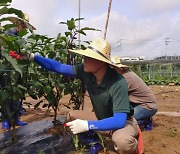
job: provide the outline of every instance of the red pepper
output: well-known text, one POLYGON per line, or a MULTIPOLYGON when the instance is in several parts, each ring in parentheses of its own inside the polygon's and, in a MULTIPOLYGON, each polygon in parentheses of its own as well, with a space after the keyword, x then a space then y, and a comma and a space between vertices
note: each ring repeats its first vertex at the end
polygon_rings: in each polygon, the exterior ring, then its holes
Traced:
POLYGON ((17 60, 21 60, 22 58, 22 56, 18 54, 14 51, 11 50, 9 53, 12 58, 16 58, 17 60))
POLYGON ((23 58, 19 55, 17 55, 16 58, 17 60, 21 60, 23 58))
POLYGON ((64 127, 67 127, 67 123, 64 123, 64 127))

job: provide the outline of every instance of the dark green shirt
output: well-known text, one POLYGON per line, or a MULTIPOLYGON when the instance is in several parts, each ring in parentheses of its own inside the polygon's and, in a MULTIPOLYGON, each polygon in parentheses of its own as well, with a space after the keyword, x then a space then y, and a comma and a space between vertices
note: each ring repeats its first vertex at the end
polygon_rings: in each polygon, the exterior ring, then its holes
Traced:
POLYGON ((74 68, 75 77, 79 78, 79 79, 83 80, 84 83, 88 92, 94 109, 96 115, 99 120, 113 116, 113 113, 121 112, 130 113, 130 104, 128 96, 128 89, 126 81, 123 76, 119 74, 113 69, 109 67, 108 68, 102 81, 100 85, 97 84, 95 76, 91 73, 85 73, 83 69, 83 65, 75 65, 74 68))

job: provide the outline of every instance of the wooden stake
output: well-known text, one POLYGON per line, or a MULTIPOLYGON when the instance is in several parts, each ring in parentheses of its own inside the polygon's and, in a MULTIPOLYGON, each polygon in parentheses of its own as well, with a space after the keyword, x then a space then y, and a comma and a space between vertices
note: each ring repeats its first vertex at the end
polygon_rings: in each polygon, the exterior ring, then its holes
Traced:
POLYGON ((109 4, 107 17, 105 29, 104 35, 104 39, 106 39, 106 37, 108 25, 109 18, 110 12, 112 1, 113 0, 110 0, 109 4))

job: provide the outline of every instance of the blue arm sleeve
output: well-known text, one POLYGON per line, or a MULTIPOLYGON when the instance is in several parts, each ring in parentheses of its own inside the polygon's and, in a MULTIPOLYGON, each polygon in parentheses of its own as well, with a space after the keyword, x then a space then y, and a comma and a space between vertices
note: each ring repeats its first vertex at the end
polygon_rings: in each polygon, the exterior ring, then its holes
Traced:
POLYGON ((34 55, 34 61, 44 68, 49 71, 55 72, 60 74, 69 76, 74 77, 74 74, 72 65, 69 65, 63 64, 57 61, 52 59, 46 58, 36 55, 34 55))
POLYGON ((110 130, 114 130, 122 128, 125 126, 127 117, 127 113, 115 113, 113 117, 107 118, 101 120, 93 121, 88 121, 88 124, 89 130, 100 130, 105 131, 110 130))

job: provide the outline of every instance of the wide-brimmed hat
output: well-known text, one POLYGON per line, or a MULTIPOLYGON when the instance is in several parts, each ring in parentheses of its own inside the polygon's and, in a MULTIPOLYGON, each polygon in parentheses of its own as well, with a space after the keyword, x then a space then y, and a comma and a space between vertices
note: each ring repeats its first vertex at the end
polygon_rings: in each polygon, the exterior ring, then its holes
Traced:
POLYGON ((109 64, 112 64, 110 56, 111 54, 111 47, 109 43, 105 40, 100 38, 98 38, 96 39, 90 43, 90 45, 84 50, 69 50, 72 52, 88 57, 101 61, 105 62, 109 64))
POLYGON ((119 68, 128 68, 129 66, 122 64, 121 59, 122 58, 118 57, 114 56, 116 57, 112 57, 111 60, 113 64, 113 66, 115 66, 119 68))
POLYGON ((8 17, 10 21, 14 24, 18 25, 22 24, 27 28, 31 28, 32 30, 36 30, 36 28, 29 23, 29 18, 28 14, 24 13, 24 18, 23 19, 18 17, 8 17))
POLYGON ((113 57, 115 58, 111 59, 111 47, 109 43, 105 40, 100 38, 98 38, 96 39, 90 43, 90 45, 84 50, 69 50, 72 52, 85 56, 101 61, 105 62, 113 66, 120 67, 129 67, 120 63, 120 59, 113 57))

